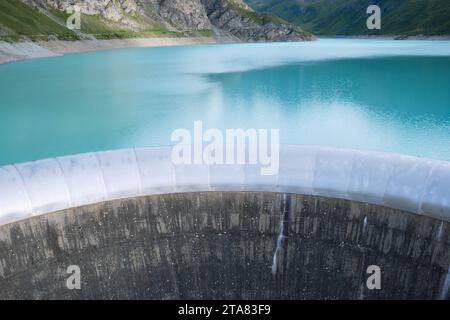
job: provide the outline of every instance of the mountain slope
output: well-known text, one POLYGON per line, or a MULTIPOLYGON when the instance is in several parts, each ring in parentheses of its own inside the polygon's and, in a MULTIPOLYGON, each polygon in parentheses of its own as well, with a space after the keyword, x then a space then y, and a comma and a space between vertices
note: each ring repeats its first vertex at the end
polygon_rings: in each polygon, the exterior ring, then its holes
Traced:
POLYGON ((77 38, 75 33, 55 22, 36 10, 19 1, 2 1, 0 3, 0 38, 15 40, 23 36, 29 37, 34 40, 54 34, 58 34, 60 38, 65 39, 77 38))
POLYGON ((313 37, 298 27, 270 14, 253 12, 242 0, 87 0, 79 2, 81 11, 81 31, 71 31, 64 26, 68 15, 65 10, 74 2, 70 0, 0 0, 0 40, 16 40, 20 39, 43 40, 56 38, 61 39, 93 39, 168 36, 172 37, 189 36, 208 36, 213 35, 230 39, 250 41, 308 40, 313 37))
POLYGON ((446 0, 245 0, 249 5, 256 10, 277 15, 295 24, 300 25, 303 29, 319 35, 450 35, 450 1, 446 0), (382 30, 368 30, 366 26, 366 20, 368 16, 365 9, 372 4, 378 4, 382 11, 382 30))

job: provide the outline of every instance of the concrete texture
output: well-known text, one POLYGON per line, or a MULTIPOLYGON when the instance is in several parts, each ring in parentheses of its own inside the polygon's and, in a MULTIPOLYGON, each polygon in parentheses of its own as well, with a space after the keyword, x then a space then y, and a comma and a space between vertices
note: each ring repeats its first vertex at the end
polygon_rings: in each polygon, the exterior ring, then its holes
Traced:
POLYGON ((51 213, 0 226, 0 299, 7 299, 214 299, 219 298, 282 299, 428 299, 449 298, 448 290, 450 255, 450 224, 443 221, 381 206, 328 198, 277 193, 225 192, 200 192, 158 195, 117 200, 51 213), (66 289, 67 269, 68 265, 78 265, 81 270, 81 290, 66 289), (368 290, 366 285, 368 265, 378 265, 381 269, 381 290, 368 290), (274 253, 279 239, 276 263, 276 275, 271 270, 274 253))

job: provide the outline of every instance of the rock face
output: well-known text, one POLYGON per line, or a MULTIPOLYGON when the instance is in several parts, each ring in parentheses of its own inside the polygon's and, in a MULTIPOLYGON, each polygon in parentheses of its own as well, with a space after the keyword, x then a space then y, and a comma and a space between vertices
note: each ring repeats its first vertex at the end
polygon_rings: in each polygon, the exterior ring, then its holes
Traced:
POLYGON ((449 299, 450 223, 385 207, 329 198, 276 193, 246 192, 207 192, 158 195, 105 202, 34 217, 0 227, 0 299, 353 299, 449 299), (74 265, 80 268, 81 290, 69 290, 66 285, 69 276, 67 268, 74 265), (369 289, 367 267, 377 265, 381 269, 380 289, 369 289), (280 235, 286 236, 279 242, 280 235))
POLYGON ((118 22, 127 19, 126 15, 135 15, 138 11, 138 3, 134 0, 119 0, 115 1, 111 0, 85 0, 81 1, 67 0, 24 0, 24 2, 33 6, 44 8, 50 6, 61 11, 66 11, 67 8, 75 4, 80 8, 81 12, 90 15, 100 15, 109 20, 114 22, 118 22))
POLYGON ((156 23, 164 26, 167 30, 180 32, 209 30, 215 34, 246 41, 288 41, 311 40, 313 37, 296 26, 269 14, 256 13, 241 0, 86 0, 82 1, 66 0, 23 0, 23 2, 34 7, 38 7, 42 10, 52 8, 64 11, 76 2, 83 13, 89 15, 98 15, 109 21, 121 24, 134 30, 148 28, 148 24, 156 23))
POLYGON ((299 28, 292 25, 275 17, 267 15, 259 14, 253 11, 246 5, 240 1, 226 0, 201 0, 204 5, 211 23, 218 28, 229 32, 240 39, 247 41, 259 40, 268 41, 292 41, 311 40, 312 36, 304 32, 299 28))
POLYGON ((156 5, 157 11, 160 16, 178 28, 203 30, 213 28, 209 20, 204 7, 199 0, 163 0, 161 1, 154 1, 156 5))

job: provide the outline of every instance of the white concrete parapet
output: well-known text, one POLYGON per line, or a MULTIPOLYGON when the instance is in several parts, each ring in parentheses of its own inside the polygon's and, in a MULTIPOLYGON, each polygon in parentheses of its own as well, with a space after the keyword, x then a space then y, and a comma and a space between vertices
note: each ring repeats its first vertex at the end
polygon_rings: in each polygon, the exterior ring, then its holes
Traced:
POLYGON ((0 167, 0 225, 59 210, 116 199, 156 194, 203 191, 257 191, 282 192, 338 198, 380 205, 450 221, 450 162, 441 161, 387 153, 308 146, 281 145, 280 150, 280 168, 277 175, 269 176, 260 175, 259 167, 254 165, 174 165, 171 160, 171 147, 125 149, 68 156, 0 167))

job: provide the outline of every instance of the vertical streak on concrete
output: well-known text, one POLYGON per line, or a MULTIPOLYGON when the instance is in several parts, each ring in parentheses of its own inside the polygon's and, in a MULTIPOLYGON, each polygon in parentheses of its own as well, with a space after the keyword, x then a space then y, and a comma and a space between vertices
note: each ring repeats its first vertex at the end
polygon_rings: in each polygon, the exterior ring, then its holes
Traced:
POLYGON ((142 182, 141 173, 140 167, 138 159, 136 152, 136 148, 133 147, 133 152, 134 158, 136 162, 137 173, 139 184, 139 194, 142 195, 143 193, 143 186, 142 182))
POLYGON ((71 195, 68 184, 67 180, 66 175, 60 162, 58 158, 55 158, 56 161, 63 177, 65 188, 65 189, 69 203, 70 206, 72 206, 72 200, 71 195))
MULTIPOLYGON (((363 255, 361 264, 360 279, 361 284, 360 287, 359 294, 356 299, 362 300, 365 299, 365 295, 364 293, 366 286, 366 284, 364 276, 365 275, 364 271, 366 256, 366 251, 362 250, 363 255)), ((366 227, 367 217, 367 215, 364 219, 364 228, 366 227)))
POLYGON ((98 167, 102 177, 102 182, 104 189, 104 194, 105 200, 108 199, 108 193, 106 184, 105 177, 101 162, 100 161, 97 153, 94 153, 96 161, 98 165, 98 167))
POLYGON ((365 232, 366 231, 368 222, 367 217, 368 216, 365 216, 363 222, 363 236, 365 232))
MULTIPOLYGON (((362 249, 362 254, 363 254, 362 258, 360 275, 360 279, 361 283, 359 293, 356 299, 362 300, 366 298, 364 293, 366 286, 365 278, 364 277, 365 273, 364 271, 366 255, 366 251, 362 249)), ((368 224, 368 220, 367 215, 364 216, 362 232, 361 237, 363 242, 364 241, 364 237, 367 230, 368 224)))
POLYGON ((442 235, 443 224, 444 222, 442 221, 439 227, 437 236, 437 240, 440 241, 441 241, 442 235))
POLYGON ((441 300, 445 300, 448 299, 448 293, 450 286, 450 264, 449 267, 447 271, 447 274, 442 287, 440 297, 441 300))
POLYGON ((14 163, 13 165, 12 165, 18 174, 20 178, 27 201, 31 215, 32 214, 34 213, 34 209, 28 191, 25 181, 25 180, 22 174, 18 168, 14 163))
POLYGON ((287 224, 289 220, 290 202, 290 196, 284 193, 283 195, 283 199, 282 210, 280 213, 280 223, 279 234, 277 240, 277 244, 276 249, 273 256, 272 267, 271 265, 272 275, 276 275, 277 271, 278 261, 278 256, 279 252, 282 248, 284 241, 286 237, 286 232, 285 232, 287 224))

